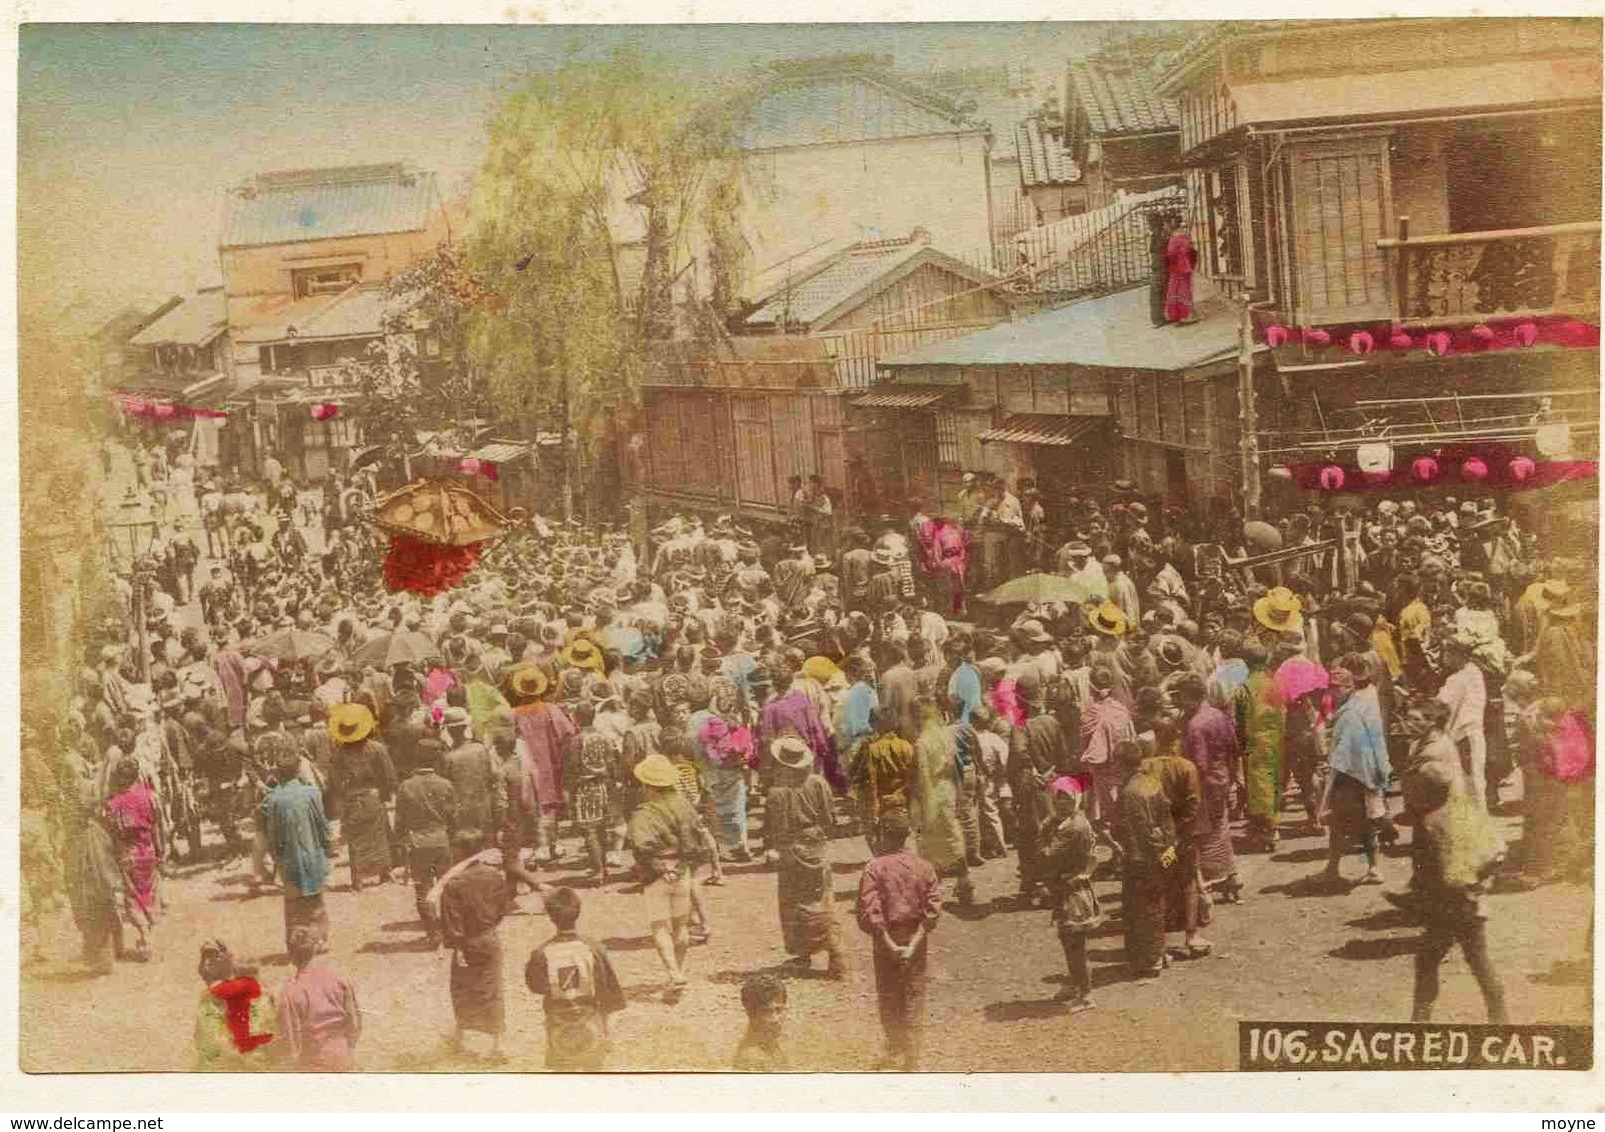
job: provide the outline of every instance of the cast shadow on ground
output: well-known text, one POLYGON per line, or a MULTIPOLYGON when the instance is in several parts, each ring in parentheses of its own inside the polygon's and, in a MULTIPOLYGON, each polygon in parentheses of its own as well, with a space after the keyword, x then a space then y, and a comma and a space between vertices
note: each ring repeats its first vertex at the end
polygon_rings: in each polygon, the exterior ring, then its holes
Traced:
POLYGON ((1271 862, 1276 863, 1302 864, 1323 861, 1327 858, 1327 850, 1325 846, 1321 846, 1275 853, 1269 857, 1271 862))
POLYGON ((1527 975, 1528 981, 1550 986, 1591 986, 1593 973, 1591 962, 1587 959, 1556 961, 1547 972, 1527 975))
POLYGON ((1353 939, 1326 953, 1333 958, 1352 960, 1377 960, 1394 958, 1415 953, 1419 948, 1418 938, 1414 936, 1404 937, 1391 936, 1366 939, 1353 939))
POLYGON ((608 950, 617 952, 650 950, 654 947, 653 938, 649 935, 632 937, 606 937, 601 942, 602 946, 608 950))
POLYGON ((1346 926, 1367 931, 1382 931, 1414 927, 1418 922, 1417 918, 1401 908, 1389 907, 1359 918, 1345 922, 1346 926))
POLYGON ((29 976, 41 982, 60 984, 73 984, 92 981, 102 978, 111 978, 112 971, 98 971, 82 967, 43 971, 29 976))
POLYGON ((774 976, 783 979, 791 979, 815 981, 828 981, 826 970, 820 967, 807 967, 785 963, 781 963, 753 969, 730 968, 713 973, 707 978, 710 983, 721 985, 740 985, 752 978, 760 976, 774 976))
POLYGON ((413 953, 425 953, 437 950, 440 945, 424 936, 400 940, 380 941, 371 941, 358 948, 359 952, 378 954, 413 953))
POLYGON ((1318 873, 1282 884, 1266 886, 1259 890, 1260 895, 1271 895, 1280 894, 1292 898, 1328 897, 1346 894, 1354 886, 1353 882, 1347 881, 1335 884, 1327 880, 1323 874, 1318 873))

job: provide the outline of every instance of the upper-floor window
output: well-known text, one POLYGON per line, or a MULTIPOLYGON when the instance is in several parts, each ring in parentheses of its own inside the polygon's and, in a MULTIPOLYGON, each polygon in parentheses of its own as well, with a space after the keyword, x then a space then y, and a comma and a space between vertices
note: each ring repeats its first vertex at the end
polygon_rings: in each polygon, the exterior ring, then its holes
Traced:
POLYGON ((360 263, 336 265, 293 270, 292 277, 294 294, 298 298, 337 293, 360 281, 362 274, 360 263))
POLYGON ((1243 246, 1242 213, 1237 166, 1214 167, 1207 171, 1204 178, 1205 207, 1207 211, 1210 273, 1216 279, 1244 279, 1247 275, 1243 246))

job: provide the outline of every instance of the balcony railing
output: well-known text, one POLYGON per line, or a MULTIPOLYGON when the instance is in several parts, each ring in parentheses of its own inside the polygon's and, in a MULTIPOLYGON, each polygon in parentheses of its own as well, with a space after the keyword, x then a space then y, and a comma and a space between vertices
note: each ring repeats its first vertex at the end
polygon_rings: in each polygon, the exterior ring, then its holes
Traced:
POLYGON ((1587 222, 1483 232, 1408 237, 1408 220, 1400 218, 1398 238, 1378 241, 1389 261, 1396 319, 1416 325, 1451 324, 1525 315, 1568 314, 1597 324, 1600 300, 1601 223, 1587 222))

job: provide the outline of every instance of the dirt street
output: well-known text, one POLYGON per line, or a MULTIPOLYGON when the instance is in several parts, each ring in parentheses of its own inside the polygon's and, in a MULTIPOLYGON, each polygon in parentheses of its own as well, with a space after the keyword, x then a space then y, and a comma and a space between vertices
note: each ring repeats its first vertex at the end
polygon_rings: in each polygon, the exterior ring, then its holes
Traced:
MULTIPOLYGON (((1324 861, 1324 844, 1295 821, 1278 855, 1240 857, 1246 902, 1217 908, 1208 958, 1178 963, 1154 984, 1127 982, 1118 916, 1119 884, 1100 882, 1100 894, 1113 917, 1090 948, 1097 1009, 1072 1016, 1055 1000, 1063 963, 1048 912, 1015 910, 1013 859, 992 862, 977 873, 977 907, 949 906, 933 938, 931 1012, 922 1068, 934 1071, 1195 1071, 1236 1069, 1238 1020, 1403 1020, 1409 1017, 1415 930, 1372 886, 1328 896, 1311 883, 1324 861)), ((150 964, 121 963, 110 977, 88 980, 76 963, 78 936, 64 910, 47 921, 38 960, 31 932, 23 935, 21 1062, 27 1072, 187 1070, 200 981, 196 974, 198 943, 214 935, 261 963, 261 980, 271 991, 289 970, 282 949, 281 900, 270 890, 251 898, 247 862, 180 869, 164 886, 169 911, 154 933, 150 964)), ((452 1022, 447 986, 449 952, 424 949, 410 886, 394 883, 352 894, 341 863, 328 898, 332 935, 329 959, 356 979, 366 1020, 358 1056, 363 1069, 406 1071, 539 1070, 544 1061, 541 1005, 523 987, 522 969, 531 949, 552 933, 537 896, 525 895, 503 926, 508 1027, 502 1066, 444 1051, 452 1022)), ((744 976, 782 963, 773 873, 754 865, 728 868, 726 886, 706 889, 714 931, 710 943, 692 949, 690 990, 676 1007, 661 1002, 661 976, 636 888, 623 882, 585 889, 581 931, 609 948, 630 1000, 615 1019, 612 1069, 637 1070, 726 1070, 744 1024, 737 992, 744 976)), ((1586 933, 1592 896, 1581 884, 1491 897, 1490 943, 1515 1023, 1590 1021, 1591 1009, 1586 933)), ((849 918, 865 847, 858 837, 834 842, 837 892, 855 967, 845 984, 825 981, 822 970, 789 974, 788 1041, 796 1069, 851 1071, 872 1066, 880 1040, 867 938, 849 918)), ((1445 963, 1439 1020, 1481 1023, 1483 1003, 1457 952, 1445 963)), ((1390 888, 1403 887, 1409 863, 1402 850, 1383 864, 1390 888)), ((1356 879, 1362 867, 1350 857, 1347 874, 1356 879)))

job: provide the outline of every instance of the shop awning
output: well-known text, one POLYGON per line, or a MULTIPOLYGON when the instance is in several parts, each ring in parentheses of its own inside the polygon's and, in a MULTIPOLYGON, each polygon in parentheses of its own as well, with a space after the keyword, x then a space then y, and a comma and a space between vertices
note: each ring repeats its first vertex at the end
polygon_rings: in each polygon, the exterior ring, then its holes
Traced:
POLYGON ((929 408, 945 400, 952 391, 947 389, 922 389, 910 390, 889 389, 854 398, 852 405, 856 408, 914 409, 929 408))
POLYGON ((1066 416, 1047 414, 1016 414, 1008 417, 992 428, 981 432, 976 439, 983 443, 1000 443, 1060 447, 1070 446, 1092 429, 1109 423, 1111 418, 1105 415, 1087 416, 1066 416))

